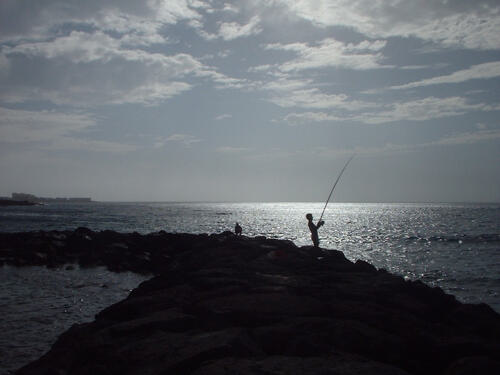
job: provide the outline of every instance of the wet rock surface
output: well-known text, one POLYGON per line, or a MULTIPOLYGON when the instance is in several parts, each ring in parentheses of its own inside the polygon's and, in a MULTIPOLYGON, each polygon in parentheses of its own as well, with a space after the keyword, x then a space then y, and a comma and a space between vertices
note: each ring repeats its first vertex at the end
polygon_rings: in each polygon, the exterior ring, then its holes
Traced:
POLYGON ((333 374, 500 374, 500 316, 488 306, 463 304, 438 288, 431 288, 418 281, 407 281, 362 261, 351 262, 339 251, 296 246, 290 241, 235 236, 228 232, 215 235, 170 234, 162 232, 148 235, 95 232, 80 227, 77 231, 0 234, 0 260, 7 264, 61 266, 72 262, 85 266, 104 265, 115 271, 126 270, 157 275, 136 288, 126 299, 101 311, 93 322, 75 325, 61 336, 45 356, 19 370, 19 374, 333 374))

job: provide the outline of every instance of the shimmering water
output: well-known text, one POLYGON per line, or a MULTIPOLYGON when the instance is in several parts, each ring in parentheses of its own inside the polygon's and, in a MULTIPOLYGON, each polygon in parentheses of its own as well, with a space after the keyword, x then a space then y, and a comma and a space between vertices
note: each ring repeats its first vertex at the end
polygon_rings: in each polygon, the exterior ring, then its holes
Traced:
POLYGON ((18 268, 6 266, 0 268, 0 374, 9 374, 21 366, 40 357, 50 348, 60 334, 76 323, 92 321, 96 313, 104 308, 125 298, 145 277, 128 272, 117 274, 103 268, 85 269, 57 269, 53 270, 42 267, 34 267, 18 268))
MULTIPOLYGON (((338 204, 334 203, 329 205, 324 216, 325 226, 320 229, 321 247, 342 250, 350 260, 363 259, 377 266, 412 279, 420 279, 429 284, 439 286, 466 302, 474 303, 485 302, 500 312, 500 204, 338 204)), ((236 221, 242 225, 244 234, 249 236, 264 235, 268 237, 293 240, 299 246, 311 243, 305 214, 311 212, 317 220, 323 208, 323 203, 91 203, 87 204, 62 204, 27 207, 0 207, 0 231, 11 232, 18 231, 74 229, 80 225, 96 230, 110 229, 118 231, 147 233, 162 230, 169 232, 210 233, 232 230, 236 221)), ((53 271, 38 269, 19 270, 5 268, 0 270, 0 282, 10 285, 0 287, 0 301, 7 303, 13 295, 19 295, 32 310, 40 309, 55 328, 60 321, 75 322, 92 319, 93 314, 124 296, 120 289, 124 284, 133 287, 140 281, 130 275, 105 273, 104 279, 114 280, 119 289, 104 288, 108 293, 89 292, 82 302, 71 297, 70 291, 77 293, 78 289, 59 282, 59 272, 68 272, 75 285, 85 284, 86 271, 53 271), (63 317, 51 314, 50 306, 74 306, 63 317), (35 289, 44 290, 42 300, 31 299, 30 295, 35 289), (49 280, 46 288, 38 283, 39 279, 49 280), (87 312, 83 315, 73 312, 80 308, 87 312), (17 272, 21 277, 12 276, 17 272)), ((37 321, 23 313, 27 337, 35 336, 37 321)), ((49 334, 44 341, 44 351, 53 340, 49 334)), ((0 358, 5 351, 5 339, 0 341, 0 358)), ((37 334, 45 335, 43 330, 37 334)))

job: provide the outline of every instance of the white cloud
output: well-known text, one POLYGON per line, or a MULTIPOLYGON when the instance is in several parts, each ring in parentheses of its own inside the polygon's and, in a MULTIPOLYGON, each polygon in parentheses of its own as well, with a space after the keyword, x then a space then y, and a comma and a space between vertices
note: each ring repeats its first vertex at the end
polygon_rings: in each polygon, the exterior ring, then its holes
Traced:
POLYGON ((379 52, 385 47, 386 42, 381 40, 369 41, 364 41, 357 44, 345 43, 331 38, 327 38, 313 46, 303 43, 279 44, 271 44, 266 46, 267 49, 274 49, 295 52, 299 57, 286 62, 280 65, 280 69, 285 72, 327 67, 338 67, 357 70, 363 70, 383 68, 388 67, 380 64, 384 56, 379 52))
POLYGON ((48 141, 55 137, 63 136, 73 132, 80 132, 88 128, 96 125, 95 121, 90 115, 74 113, 65 113, 50 111, 39 111, 17 110, 0 107, 0 141, 13 143, 24 142, 33 142, 48 141))
POLYGON ((401 144, 387 143, 381 146, 355 146, 351 148, 335 149, 324 147, 316 147, 313 151, 315 156, 320 156, 328 158, 346 155, 371 155, 392 153, 411 152, 426 149, 430 147, 453 146, 458 146, 466 144, 475 144, 485 142, 500 140, 500 129, 495 130, 482 130, 474 132, 466 132, 445 136, 436 140, 428 142, 411 144, 401 144))
POLYGON ((147 4, 153 14, 161 21, 168 24, 176 23, 180 20, 197 19, 201 18, 200 14, 194 8, 203 8, 207 5, 199 1, 187 0, 147 0, 147 4))
POLYGON ((121 53, 119 40, 112 38, 101 32, 89 33, 74 31, 67 36, 60 37, 50 41, 29 43, 21 43, 14 47, 5 47, 3 52, 7 55, 24 55, 30 57, 42 57, 50 59, 63 57, 74 63, 89 63, 95 61, 109 62, 112 58, 117 56, 121 53))
POLYGON ((195 137, 191 135, 179 133, 176 133, 171 135, 167 137, 157 137, 156 141, 154 145, 155 148, 160 148, 164 146, 169 142, 173 142, 182 144, 187 147, 191 146, 193 144, 201 142, 202 140, 195 137))
POLYGON ((131 89, 130 91, 124 92, 118 95, 113 95, 113 99, 109 103, 116 104, 135 103, 147 105, 155 105, 181 93, 190 89, 191 85, 184 82, 171 82, 163 84, 157 82, 153 82, 131 89))
POLYGON ((171 56, 164 55, 159 53, 150 53, 143 50, 122 48, 121 41, 101 32, 90 33, 74 31, 67 36, 59 37, 47 42, 27 43, 20 44, 14 47, 8 47, 4 48, 5 55, 16 55, 21 54, 30 57, 42 57, 48 59, 52 59, 63 58, 75 64, 98 62, 102 64, 107 63, 114 59, 119 59, 132 62, 139 62, 149 66, 154 65, 159 65, 168 70, 170 74, 175 75, 192 72, 194 70, 201 68, 202 65, 190 55, 181 53, 171 56))
POLYGON ((252 82, 246 79, 229 77, 223 74, 213 71, 208 71, 199 75, 205 75, 213 80, 216 85, 216 88, 221 89, 233 89, 250 88, 253 86, 252 82))
POLYGON ((401 102, 393 104, 387 109, 377 112, 369 112, 350 117, 351 120, 360 121, 367 124, 378 124, 399 121, 422 121, 461 115, 468 112, 500 110, 500 106, 493 106, 480 103, 478 104, 471 104, 461 97, 454 97, 444 98, 428 97, 428 98, 405 102, 401 102))
POLYGON ((376 107, 377 103, 372 103, 355 100, 344 94, 328 94, 322 93, 318 88, 312 88, 308 89, 295 90, 288 92, 281 92, 273 96, 268 100, 282 107, 297 107, 313 109, 320 109, 333 108, 351 111, 357 111, 363 109, 376 107))
POLYGON ((216 149, 216 152, 223 153, 231 154, 244 153, 249 152, 254 150, 252 148, 242 147, 225 146, 221 146, 216 149))
POLYGON ((414 35, 420 38, 440 43, 448 47, 459 47, 471 49, 500 49, 500 36, 498 32, 500 28, 500 18, 498 4, 496 8, 492 8, 491 14, 456 14, 450 15, 442 19, 435 19, 427 23, 408 26, 402 25, 399 29, 395 29, 395 33, 414 35))
POLYGON ((228 3, 225 3, 223 9, 221 9, 225 12, 234 13, 238 13, 239 11, 237 7, 232 4, 228 3))
POLYGON ((255 16, 250 19, 248 23, 243 25, 235 22, 231 22, 221 23, 219 27, 218 36, 222 37, 225 40, 231 40, 242 37, 247 37, 253 35, 259 34, 263 30, 260 26, 260 20, 259 16, 255 16))
POLYGON ((37 59, 38 68, 50 67, 43 81, 31 82, 23 76, 18 77, 17 87, 2 91, 0 98, 8 102, 16 102, 28 100, 48 100, 58 104, 69 104, 77 106, 83 106, 99 104, 110 104, 135 103, 153 105, 191 89, 191 84, 181 81, 188 76, 216 77, 215 81, 229 80, 229 78, 210 70, 189 54, 181 53, 170 56, 158 53, 152 53, 142 50, 124 48, 121 41, 101 32, 89 33, 73 31, 69 35, 42 42, 21 43, 13 47, 4 48, 4 55, 8 58, 21 62, 37 59))
MULTIPOLYGON (((301 113, 292 112, 282 119, 291 126, 309 124, 316 122, 333 121, 358 121, 367 124, 380 124, 401 121, 423 121, 461 115, 469 112, 486 111, 496 111, 500 110, 500 105, 493 106, 481 103, 475 104, 468 103, 466 99, 460 97, 438 98, 432 97, 404 102, 397 102, 393 104, 382 106, 378 104, 365 102, 350 101, 348 97, 340 95, 338 101, 333 94, 330 102, 327 100, 315 102, 311 104, 294 99, 286 103, 286 107, 294 107, 344 109, 352 112, 348 113, 303 112, 301 113), (380 110, 373 110, 380 108, 380 110)), ((303 95, 307 98, 312 97, 309 95, 303 95)))
POLYGON ((472 144, 485 141, 492 141, 500 138, 500 129, 484 130, 485 129, 473 132, 468 132, 455 134, 441 139, 432 143, 439 145, 451 145, 472 144))
POLYGON ((140 2, 129 0, 109 0, 104 2, 97 0, 86 0, 84 4, 76 0, 48 0, 35 6, 18 2, 4 1, 0 2, 0 32, 3 36, 0 40, 20 41, 30 39, 39 40, 51 35, 55 29, 59 29, 61 25, 69 24, 96 28, 100 30, 117 34, 132 43, 138 45, 145 45, 165 41, 165 39, 161 34, 162 28, 166 25, 176 24, 180 21, 199 20, 201 16, 197 9, 204 8, 208 4, 190 0, 151 0, 140 2))
POLYGON ((43 146, 41 148, 52 150, 69 150, 73 151, 75 150, 95 152, 114 153, 124 153, 137 150, 136 145, 124 144, 115 142, 99 140, 86 139, 70 137, 58 137, 51 140, 50 144, 43 146))
POLYGON ((284 75, 273 80, 263 83, 259 85, 262 89, 284 93, 296 90, 309 88, 313 81, 309 79, 291 79, 288 75, 284 75))
POLYGON ((222 114, 218 116, 214 119, 218 121, 231 118, 234 117, 230 114, 222 114))
MULTIPOLYGON (((5 43, 0 54, 0 80, 10 66, 22 67, 33 65, 40 74, 27 76, 17 69, 17 74, 10 75, 8 85, 1 81, 0 100, 9 103, 18 103, 32 100, 41 101, 50 101, 58 105, 70 105, 84 107, 96 105, 134 103, 148 105, 156 105, 174 96, 181 94, 194 86, 190 81, 195 78, 212 80, 218 88, 241 88, 249 83, 244 80, 232 78, 218 72, 212 67, 205 66, 201 61, 186 53, 163 54, 146 48, 156 43, 163 45, 169 42, 164 27, 183 21, 201 25, 203 20, 200 11, 211 9, 211 4, 195 0, 152 0, 141 3, 112 0, 104 3, 90 0, 83 5, 75 2, 54 0, 35 7, 27 14, 20 3, 9 7, 10 17, 19 16, 15 22, 9 22, 5 15, 0 16, 0 28, 5 31, 1 40, 5 43)), ((256 18, 249 25, 236 32, 254 32, 256 28, 256 18)))
POLYGON ((36 143, 40 148, 53 150, 58 149, 95 151, 96 152, 126 152, 136 150, 135 146, 131 145, 105 141, 82 138, 83 133, 92 127, 96 126, 96 120, 91 116, 83 113, 67 113, 52 111, 39 111, 17 110, 0 107, 0 142, 11 143, 36 143))
POLYGON ((270 70, 273 66, 269 64, 265 64, 257 66, 253 67, 251 67, 247 70, 250 72, 265 72, 270 70))
POLYGON ((419 87, 440 84, 465 82, 474 79, 485 79, 497 77, 500 77, 500 61, 493 62, 485 63, 472 66, 470 68, 458 71, 448 75, 431 78, 402 85, 394 86, 390 87, 390 89, 402 89, 419 87))
POLYGON ((327 113, 321 112, 305 112, 301 113, 291 113, 286 116, 282 119, 288 123, 288 124, 292 126, 308 124, 316 122, 335 121, 341 120, 343 119, 327 113))
MULTIPOLYGON (((288 108, 325 109, 335 109, 349 111, 358 111, 379 106, 377 103, 356 100, 345 94, 330 94, 322 92, 321 90, 314 86, 314 82, 309 79, 297 79, 289 78, 288 74, 283 74, 281 77, 264 83, 260 82, 253 84, 256 89, 267 91, 270 93, 267 100, 281 107, 288 108)), ((298 121, 300 116, 295 115, 287 119, 289 123, 292 119, 298 121)), ((319 115, 312 115, 312 111, 301 116, 310 117, 319 115)), ((329 115, 329 120, 334 120, 333 115, 329 115)))
POLYGON ((442 1, 408 0, 389 1, 385 0, 274 0, 272 4, 277 4, 287 9, 296 16, 307 20, 320 27, 331 26, 344 26, 358 31, 363 34, 373 38, 396 36, 414 36, 422 39, 440 43, 446 46, 455 46, 474 49, 500 49, 500 5, 494 0, 462 1, 442 1))

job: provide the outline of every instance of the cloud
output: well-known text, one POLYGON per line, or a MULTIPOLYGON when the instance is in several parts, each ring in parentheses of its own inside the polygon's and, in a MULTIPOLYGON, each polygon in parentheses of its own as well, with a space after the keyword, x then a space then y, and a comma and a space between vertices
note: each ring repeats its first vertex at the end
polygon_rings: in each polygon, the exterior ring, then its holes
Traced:
POLYGON ((193 86, 184 81, 188 76, 212 79, 219 87, 229 87, 243 84, 239 81, 216 72, 205 66, 191 55, 184 53, 171 55, 149 52, 139 49, 130 49, 123 45, 122 41, 99 31, 91 33, 74 31, 65 36, 57 37, 48 41, 21 43, 12 47, 5 47, 0 62, 5 61, 14 63, 18 68, 11 70, 10 87, 0 93, 0 99, 7 102, 20 102, 30 100, 47 100, 57 104, 70 104, 76 106, 84 106, 100 104, 116 104, 133 103, 154 105, 188 90, 193 86), (27 69, 34 64, 41 75, 27 79, 22 68, 27 69))
POLYGON ((223 8, 222 11, 232 13, 238 13, 239 11, 237 7, 232 4, 228 3, 225 3, 223 8))
POLYGON ((304 43, 279 44, 268 44, 265 49, 271 49, 295 52, 299 57, 286 62, 280 65, 279 69, 286 72, 328 67, 337 67, 358 70, 364 70, 390 67, 380 64, 384 56, 379 52, 385 47, 386 42, 381 40, 369 41, 364 41, 357 44, 345 43, 331 38, 327 38, 312 46, 304 43))
POLYGON ((347 155, 371 155, 393 153, 412 152, 429 148, 429 147, 456 146, 468 144, 474 144, 493 141, 500 139, 500 130, 482 130, 474 132, 466 132, 445 136, 436 140, 428 142, 411 144, 399 144, 389 143, 379 146, 355 146, 351 148, 335 149, 324 147, 316 147, 313 151, 315 156, 329 158, 347 155))
POLYGON ((95 152, 114 153, 123 153, 136 151, 137 147, 135 145, 125 144, 115 142, 99 140, 86 139, 70 137, 57 137, 52 140, 50 144, 42 147, 42 148, 50 150, 69 150, 73 151, 75 150, 95 152))
MULTIPOLYGON (((339 112, 334 114, 322 112, 305 112, 299 113, 293 112, 285 116, 283 120, 292 126, 309 124, 317 122, 334 121, 356 121, 368 124, 381 124, 399 121, 423 121, 442 118, 462 115, 469 112, 486 111, 496 111, 500 110, 500 105, 494 106, 481 103, 475 104, 468 103, 466 99, 460 97, 438 98, 432 97, 404 102, 398 102, 384 106, 374 103, 351 101, 346 97, 342 97, 339 101, 332 100, 332 102, 325 101, 324 103, 318 102, 310 107, 315 108, 346 109, 351 113, 339 112)), ((293 106, 291 101, 289 107, 296 106, 306 107, 308 103, 299 103, 297 100, 293 106)), ((309 98, 309 94, 304 96, 309 98)))
POLYGON ((215 152, 230 154, 244 153, 249 152, 254 150, 251 148, 243 147, 223 146, 222 147, 218 147, 215 152))
MULTIPOLYGON (((393 1, 379 0, 273 0, 272 4, 281 6, 295 16, 309 21, 318 27, 343 26, 357 31, 371 38, 385 38, 394 36, 405 37, 412 36, 425 40, 439 43, 445 46, 474 49, 500 49, 500 6, 496 0, 460 1, 442 1, 408 0, 393 1)), ((257 1, 261 4, 268 3, 263 1, 257 1)))
POLYGON ((457 71, 451 74, 432 78, 397 86, 391 86, 390 89, 404 89, 441 84, 456 83, 460 83, 475 79, 484 79, 500 77, 500 61, 491 62, 475 65, 467 69, 457 71))
POLYGON ((115 95, 110 102, 112 104, 119 104, 134 103, 148 105, 155 105, 181 93, 188 90, 192 87, 190 84, 183 82, 171 82, 165 83, 151 82, 134 88, 129 91, 124 92, 119 95, 115 95))
POLYGON ((260 24, 260 18, 258 15, 254 15, 246 24, 241 24, 237 22, 218 22, 218 29, 216 33, 212 33, 205 31, 203 22, 191 22, 191 24, 200 36, 206 40, 211 41, 221 38, 226 41, 230 41, 239 38, 260 34, 263 30, 260 24))
POLYGON ((214 119, 218 121, 231 118, 234 117, 230 114, 222 114, 218 116, 214 119))
POLYGON ((179 143, 187 147, 191 146, 193 144, 201 142, 202 140, 195 137, 191 135, 179 133, 176 133, 171 135, 167 137, 157 137, 155 142, 154 144, 154 148, 160 148, 166 145, 166 143, 171 142, 179 143))
POLYGON ((395 103, 389 106, 389 108, 378 112, 368 112, 349 117, 349 119, 362 122, 368 124, 379 124, 400 121, 421 121, 462 115, 469 112, 500 110, 500 106, 493 106, 481 103, 475 104, 471 104, 461 97, 453 97, 443 98, 429 97, 412 101, 395 103))
POLYGON ((300 89, 287 92, 280 92, 271 96, 270 101, 281 107, 297 107, 313 109, 324 109, 328 108, 333 109, 341 109, 351 111, 357 111, 363 109, 377 107, 376 103, 365 102, 351 99, 347 94, 327 94, 322 92, 316 88, 311 88, 309 89, 300 89))
MULTIPOLYGON (((200 10, 210 10, 211 4, 193 0, 151 0, 141 3, 112 0, 105 3, 91 0, 83 4, 77 1, 53 1, 39 3, 27 13, 22 2, 0 2, 0 7, 19 22, 11 22, 6 19, 5 12, 0 16, 3 45, 0 54, 0 100, 9 103, 17 103, 29 101, 49 101, 58 105, 68 105, 84 107, 106 104, 119 104, 132 103, 146 105, 156 105, 193 88, 193 79, 211 79, 218 88, 241 88, 249 83, 244 80, 229 77, 204 64, 198 59, 187 53, 162 54, 158 48, 148 48, 155 44, 168 45, 169 41, 164 27, 184 21, 201 23, 202 17, 200 10), (26 74, 26 70, 39 72, 37 74, 26 74)), ((248 28, 242 27, 240 32, 247 32, 248 28)), ((256 24, 255 20, 249 24, 256 24)))
POLYGON ((259 34, 263 30, 260 26, 260 20, 259 16, 253 16, 247 24, 242 25, 235 22, 221 23, 219 27, 218 36, 221 37, 225 40, 231 40, 242 37, 247 37, 253 35, 259 34))
POLYGON ((118 59, 130 62, 139 62, 148 66, 158 65, 168 70, 171 75, 180 75, 194 70, 201 67, 200 63, 190 55, 181 53, 170 56, 158 53, 152 53, 138 49, 128 49, 123 47, 120 39, 114 38, 102 32, 98 31, 93 33, 72 31, 69 35, 55 38, 47 42, 21 43, 14 47, 4 47, 4 53, 6 56, 13 55, 23 55, 29 57, 39 57, 47 59, 54 59, 61 58, 75 64, 82 64, 96 62, 103 64, 109 63, 111 60, 118 59))
POLYGON ((43 149, 58 150, 66 149, 71 150, 82 150, 100 152, 126 152, 136 150, 135 146, 131 145, 105 141, 82 138, 82 135, 90 128, 96 126, 96 121, 91 115, 83 113, 67 113, 52 111, 39 111, 17 110, 0 107, 0 142, 9 143, 36 143, 38 147, 43 149))
POLYGON ((305 89, 310 87, 313 83, 313 81, 309 79, 303 79, 289 78, 288 73, 277 78, 258 85, 261 89, 283 93, 300 89, 305 89))
POLYGON ((478 131, 472 132, 468 132, 455 134, 441 139, 432 143, 438 145, 451 145, 472 144, 485 141, 491 141, 495 140, 500 139, 500 129, 485 130, 483 129, 478 131))
POLYGON ((294 126, 308 124, 316 122, 335 121, 341 120, 343 119, 327 113, 321 112, 305 112, 301 113, 291 113, 285 116, 283 120, 287 122, 289 125, 294 126))
POLYGON ((48 141, 56 137, 62 136, 74 132, 80 132, 88 128, 96 125, 96 121, 90 115, 74 113, 65 113, 50 111, 39 111, 17 110, 0 107, 0 141, 12 143, 48 141))
POLYGON ((213 80, 217 89, 237 89, 246 88, 250 89, 256 85, 249 80, 244 78, 239 78, 229 77, 221 73, 214 71, 207 71, 199 75, 206 76, 213 80))
POLYGON ((37 40, 53 34, 53 30, 60 30, 62 25, 71 25, 89 28, 94 28, 119 35, 129 39, 137 44, 146 45, 165 40, 161 34, 162 28, 166 25, 171 25, 179 22, 200 19, 201 15, 197 10, 206 6, 203 2, 188 0, 148 0, 139 3, 132 0, 110 0, 105 2, 97 0, 88 0, 83 3, 76 0, 52 0, 30 4, 13 0, 0 1, 0 34, 4 37, 0 40, 21 40, 32 39, 37 40))

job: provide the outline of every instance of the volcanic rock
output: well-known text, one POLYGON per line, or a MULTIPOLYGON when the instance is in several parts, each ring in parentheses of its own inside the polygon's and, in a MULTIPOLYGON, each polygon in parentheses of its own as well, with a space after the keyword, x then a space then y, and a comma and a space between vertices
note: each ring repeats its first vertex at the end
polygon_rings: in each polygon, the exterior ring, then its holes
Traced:
POLYGON ((0 235, 3 244, 0 252, 5 262, 13 264, 65 263, 72 260, 88 266, 105 265, 113 269, 156 274, 131 292, 126 299, 101 311, 93 322, 75 325, 60 336, 47 355, 17 371, 19 375, 44 374, 310 374, 499 374, 500 315, 484 304, 477 305, 463 304, 438 288, 432 288, 418 281, 407 281, 362 261, 349 262, 340 251, 296 246, 290 241, 230 235, 200 235, 157 233, 146 235, 86 231, 82 229, 74 232, 0 235), (65 242, 65 246, 50 246, 55 240, 65 242))

